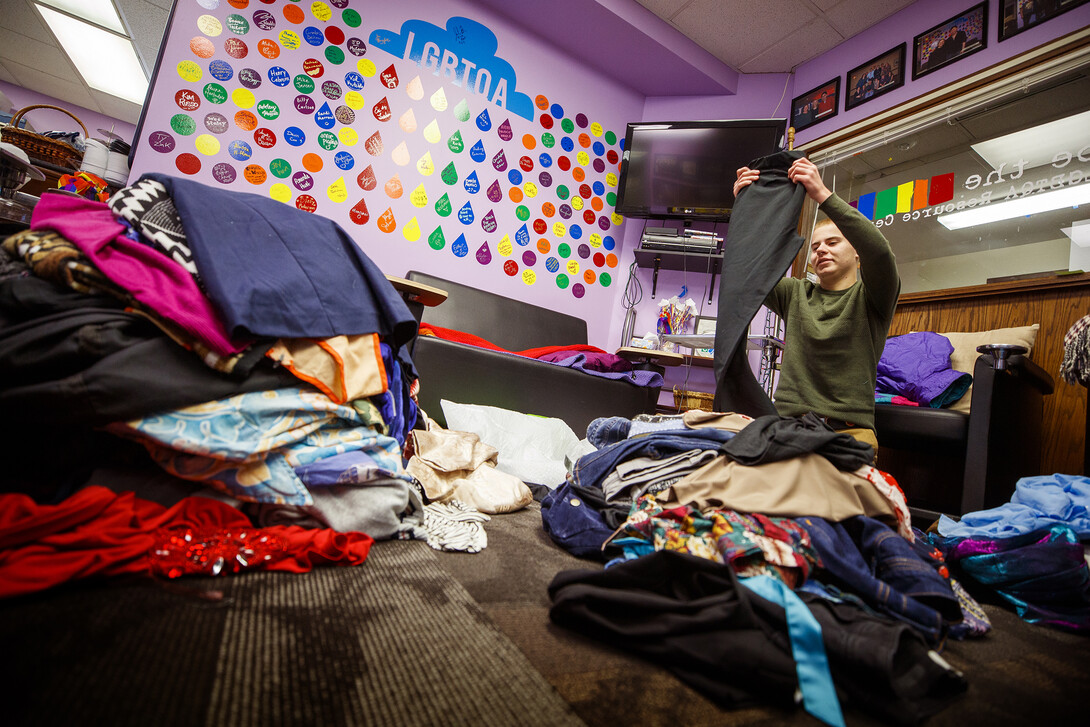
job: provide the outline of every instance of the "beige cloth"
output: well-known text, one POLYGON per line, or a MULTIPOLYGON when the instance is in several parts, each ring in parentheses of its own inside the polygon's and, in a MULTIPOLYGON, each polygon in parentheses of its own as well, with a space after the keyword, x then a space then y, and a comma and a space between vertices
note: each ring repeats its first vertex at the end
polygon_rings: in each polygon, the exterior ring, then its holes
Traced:
POLYGON ((691 505, 702 511, 713 509, 729 509, 742 512, 789 517, 814 516, 837 522, 858 515, 866 515, 897 527, 897 518, 890 502, 867 480, 853 473, 840 471, 821 455, 811 453, 780 461, 748 466, 721 456, 676 483, 662 497, 669 498, 663 503, 664 508, 691 505))
POLYGON ((753 418, 742 414, 715 412, 700 410, 690 410, 683 413, 682 420, 686 427, 694 429, 705 428, 714 428, 737 432, 755 420, 753 418))
POLYGON ((482 441, 476 434, 444 429, 428 418, 428 429, 411 431, 413 453, 406 467, 407 472, 420 481, 429 500, 441 502, 456 500, 469 504, 484 513, 495 514, 516 511, 528 505, 533 499, 532 492, 522 480, 496 469, 498 450, 482 441))
POLYGON ((389 386, 377 334, 346 335, 320 339, 292 338, 278 340, 265 354, 289 370, 298 378, 315 386, 332 400, 340 404, 384 393, 389 386))

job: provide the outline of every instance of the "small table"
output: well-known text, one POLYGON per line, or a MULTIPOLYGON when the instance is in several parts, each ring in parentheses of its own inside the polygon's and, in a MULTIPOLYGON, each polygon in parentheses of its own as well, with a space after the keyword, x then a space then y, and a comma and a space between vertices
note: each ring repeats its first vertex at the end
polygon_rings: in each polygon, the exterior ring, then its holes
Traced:
POLYGON ((390 275, 386 275, 387 279, 402 296, 418 324, 421 320, 424 307, 434 307, 444 302, 448 296, 447 291, 421 283, 390 275))
POLYGON ((642 370, 649 370, 664 375, 666 366, 678 366, 685 362, 685 358, 682 354, 654 349, 647 349, 627 346, 617 349, 616 354, 632 363, 634 368, 642 370))

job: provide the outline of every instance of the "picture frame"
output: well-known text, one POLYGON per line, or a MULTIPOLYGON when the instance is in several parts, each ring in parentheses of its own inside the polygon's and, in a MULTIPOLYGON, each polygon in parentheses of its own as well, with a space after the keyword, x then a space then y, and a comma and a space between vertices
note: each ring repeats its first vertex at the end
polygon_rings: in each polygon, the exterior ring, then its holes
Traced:
POLYGON ((913 80, 954 63, 987 47, 987 28, 988 2, 983 2, 957 15, 951 17, 916 36, 913 41, 913 65, 912 76, 913 80))
POLYGON ((837 77, 818 86, 803 94, 792 99, 791 106, 791 125, 797 132, 827 119, 835 117, 839 113, 840 90, 841 78, 837 77))
POLYGON ((849 71, 847 75, 845 93, 845 110, 849 110, 903 86, 905 79, 905 67, 907 43, 901 44, 873 58, 849 71))
MULTIPOLYGON (((694 320, 694 335, 714 334, 716 327, 716 317, 696 316, 694 320)), ((706 348, 694 348, 692 354, 694 358, 705 358, 710 359, 714 357, 714 347, 706 348)))
POLYGON ((998 40, 1002 42, 1068 11, 1085 4, 1090 0, 1053 0, 1046 2, 1039 0, 1000 0, 999 5, 1000 10, 998 40))

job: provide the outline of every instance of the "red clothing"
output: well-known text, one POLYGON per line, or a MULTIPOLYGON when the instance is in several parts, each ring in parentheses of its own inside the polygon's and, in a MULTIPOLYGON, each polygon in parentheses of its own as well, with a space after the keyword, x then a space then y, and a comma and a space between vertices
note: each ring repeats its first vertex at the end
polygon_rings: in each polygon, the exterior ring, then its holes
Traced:
POLYGON ((169 509, 126 492, 120 495, 102 486, 89 486, 56 505, 40 505, 24 494, 0 494, 0 598, 42 590, 74 579, 125 574, 174 577, 187 574, 209 575, 251 569, 305 572, 319 565, 359 565, 365 560, 374 539, 363 533, 340 533, 327 529, 307 529, 296 526, 254 527, 243 513, 221 501, 198 496, 188 497, 169 509), (225 559, 217 570, 215 560, 223 555, 225 559))
POLYGON ((598 353, 606 353, 603 349, 586 344, 575 344, 556 346, 548 346, 529 349, 522 351, 509 351, 498 346, 485 339, 470 333, 424 323, 420 323, 419 330, 419 335, 432 335, 436 337, 505 353, 512 353, 526 357, 538 359, 548 354, 563 351, 598 353))

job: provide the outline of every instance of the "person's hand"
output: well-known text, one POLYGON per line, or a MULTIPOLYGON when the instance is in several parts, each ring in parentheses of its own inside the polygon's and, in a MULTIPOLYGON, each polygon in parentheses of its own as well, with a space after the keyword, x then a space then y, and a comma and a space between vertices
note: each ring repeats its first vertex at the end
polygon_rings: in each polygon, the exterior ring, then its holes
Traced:
POLYGON ((741 167, 736 172, 737 178, 733 186, 733 193, 736 198, 740 191, 753 182, 756 181, 760 174, 759 170, 754 170, 747 167, 741 167))
POLYGON ((788 171, 788 177, 792 182, 803 185, 811 199, 819 204, 825 201, 832 193, 823 183, 819 170, 809 159, 799 158, 793 162, 788 171))

